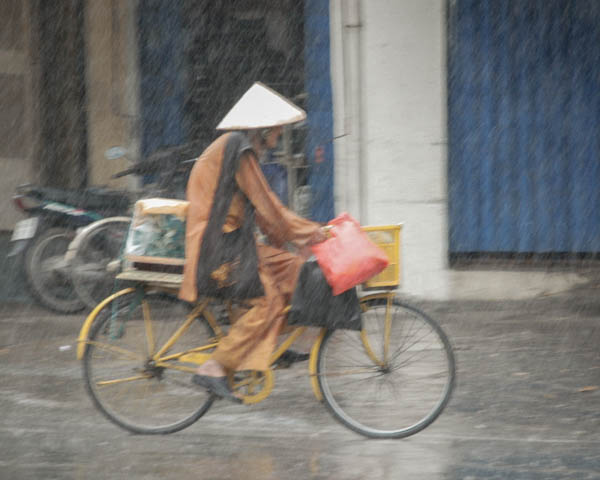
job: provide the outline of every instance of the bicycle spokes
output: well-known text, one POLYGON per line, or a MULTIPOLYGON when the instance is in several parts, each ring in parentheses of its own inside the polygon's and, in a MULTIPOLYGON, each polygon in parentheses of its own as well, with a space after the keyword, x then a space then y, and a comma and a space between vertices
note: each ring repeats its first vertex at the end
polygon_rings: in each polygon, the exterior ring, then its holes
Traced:
POLYGON ((134 291, 106 305, 97 314, 91 328, 84 355, 84 371, 88 391, 101 412, 117 425, 137 433, 166 433, 183 428, 193 422, 206 411, 212 402, 212 397, 191 383, 191 375, 205 356, 210 354, 215 345, 215 334, 204 319, 188 315, 187 307, 175 298, 146 291, 139 302, 134 291), (110 335, 110 325, 118 326, 120 335, 110 335))
POLYGON ((454 358, 446 335, 434 321, 418 310, 387 298, 374 297, 365 301, 363 307, 363 330, 359 332, 341 330, 330 332, 324 339, 319 353, 318 366, 318 381, 328 406, 336 418, 351 429, 369 437, 398 438, 413 434, 430 424, 441 412, 449 399, 454 380, 454 358))

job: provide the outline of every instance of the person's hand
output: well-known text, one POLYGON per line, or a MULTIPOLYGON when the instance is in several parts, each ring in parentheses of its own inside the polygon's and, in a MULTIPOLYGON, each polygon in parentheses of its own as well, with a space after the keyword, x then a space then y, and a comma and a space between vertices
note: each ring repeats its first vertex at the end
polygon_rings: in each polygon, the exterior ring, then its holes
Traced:
POLYGON ((314 233, 311 237, 308 245, 312 245, 324 242, 328 237, 325 227, 322 227, 317 230, 314 233))
POLYGON ((312 254, 311 246, 322 242, 328 239, 327 227, 321 227, 313 233, 306 245, 299 249, 299 254, 302 258, 307 259, 311 257, 313 253, 312 254))

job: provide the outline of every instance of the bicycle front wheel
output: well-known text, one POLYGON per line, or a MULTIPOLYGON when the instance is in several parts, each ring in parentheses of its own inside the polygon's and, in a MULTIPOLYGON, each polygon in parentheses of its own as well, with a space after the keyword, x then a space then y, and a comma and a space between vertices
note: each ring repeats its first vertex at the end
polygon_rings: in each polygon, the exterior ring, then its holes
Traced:
POLYGON ((198 351, 199 346, 215 344, 214 331, 204 316, 192 318, 189 307, 172 296, 159 293, 147 293, 140 290, 116 297, 99 311, 92 325, 83 358, 83 371, 87 390, 97 408, 113 423, 131 432, 141 434, 167 434, 183 429, 199 419, 211 406, 213 399, 205 390, 193 385, 190 380, 195 367, 209 356, 211 347, 198 351))
POLYGON ((372 298, 361 302, 363 331, 337 330, 328 332, 321 345, 318 356, 317 369, 318 379, 327 407, 336 419, 354 431, 371 438, 403 438, 418 432, 432 423, 441 413, 449 400, 453 388, 455 375, 455 360, 449 340, 439 325, 418 309, 403 303, 382 298, 372 298))

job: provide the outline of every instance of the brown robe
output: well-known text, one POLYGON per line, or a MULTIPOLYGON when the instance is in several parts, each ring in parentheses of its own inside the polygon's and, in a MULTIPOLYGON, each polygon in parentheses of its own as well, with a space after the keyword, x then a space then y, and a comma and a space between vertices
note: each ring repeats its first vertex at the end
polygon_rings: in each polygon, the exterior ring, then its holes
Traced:
MULTIPOLYGON (((251 308, 234 323, 228 334, 220 343, 214 354, 214 359, 231 370, 266 370, 269 366, 269 357, 275 346, 277 337, 284 323, 283 309, 290 300, 301 267, 304 259, 281 248, 286 241, 300 248, 306 246, 321 225, 298 216, 283 206, 277 197, 271 190, 253 154, 248 152, 242 155, 236 180, 241 190, 255 207, 256 220, 261 230, 269 239, 271 246, 256 242, 259 262, 259 275, 265 291, 265 296, 249 301, 251 308)), ((186 245, 186 260, 182 285, 179 294, 180 298, 189 302, 197 301, 196 276, 202 238, 211 213, 212 204, 220 174, 221 165, 228 134, 224 134, 214 141, 199 158, 191 172, 187 189, 187 198, 190 203, 187 216, 186 245)), ((244 209, 243 199, 240 194, 235 194, 223 228, 223 232, 230 232, 240 227, 244 209)))

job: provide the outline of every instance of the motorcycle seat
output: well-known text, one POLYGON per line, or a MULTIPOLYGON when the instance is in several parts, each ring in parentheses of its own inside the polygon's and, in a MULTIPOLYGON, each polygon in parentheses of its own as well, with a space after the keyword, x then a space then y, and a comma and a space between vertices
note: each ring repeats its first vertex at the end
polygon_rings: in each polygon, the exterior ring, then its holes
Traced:
POLYGON ((87 210, 106 213, 123 213, 127 211, 133 200, 130 193, 123 191, 109 189, 101 187, 93 187, 82 190, 74 190, 60 189, 52 187, 31 186, 25 195, 31 196, 41 201, 46 201, 55 202, 87 210))

